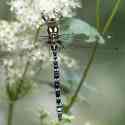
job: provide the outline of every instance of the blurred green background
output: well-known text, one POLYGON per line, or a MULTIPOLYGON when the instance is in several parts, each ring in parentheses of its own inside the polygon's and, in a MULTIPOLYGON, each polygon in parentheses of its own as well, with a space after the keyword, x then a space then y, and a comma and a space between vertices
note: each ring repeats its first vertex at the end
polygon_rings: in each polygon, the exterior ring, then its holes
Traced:
MULTIPOLYGON (((113 21, 113 22, 107 34, 112 36, 112 38, 106 41, 105 47, 110 48, 114 48, 118 47, 120 50, 104 49, 97 49, 96 57, 94 61, 86 81, 88 88, 83 87, 80 94, 86 99, 87 103, 83 102, 76 103, 73 109, 73 113, 78 116, 75 120, 74 125, 125 125, 125 100, 124 102, 125 94, 125 41, 124 43, 125 37, 125 1, 123 0, 119 10, 113 21)), ((29 111, 28 106, 37 107, 37 100, 44 100, 41 105, 46 105, 45 107, 54 112, 55 109, 51 109, 53 105, 49 106, 48 104, 52 104, 55 100, 51 98, 48 94, 51 90, 48 86, 41 86, 41 93, 35 93, 33 97, 30 98, 28 97, 22 100, 18 104, 15 110, 14 125, 34 125, 37 123, 34 114, 30 115, 32 111, 29 111)), ((95 16, 95 6, 96 0, 82 0, 82 9, 77 10, 77 15, 82 19, 92 25, 96 27, 95 16)), ((80 69, 83 69, 88 60, 88 56, 90 51, 83 48, 76 48, 75 51, 69 50, 71 56, 77 59, 80 69)), ((102 22, 101 26, 104 26, 104 24, 111 11, 114 4, 116 0, 102 0, 101 7, 101 13, 102 22)), ((0 19, 10 20, 9 6, 6 5, 6 0, 0 0, 0 19)), ((6 105, 1 104, 1 111, 0 120, 2 120, 2 115, 4 114, 6 105)), ((46 77, 48 72, 47 71, 45 75, 43 71, 43 73, 46 77)), ((3 125, 1 121, 0 125, 3 125)))

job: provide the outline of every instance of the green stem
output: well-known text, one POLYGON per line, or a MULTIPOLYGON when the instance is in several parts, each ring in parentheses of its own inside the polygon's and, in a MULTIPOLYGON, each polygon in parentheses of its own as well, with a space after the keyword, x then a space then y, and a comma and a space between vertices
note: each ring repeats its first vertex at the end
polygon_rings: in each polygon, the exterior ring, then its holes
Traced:
POLYGON ((9 105, 8 110, 8 114, 7 125, 12 125, 13 116, 14 106, 14 102, 10 102, 9 105))
POLYGON ((88 72, 91 66, 94 59, 97 47, 97 41, 93 48, 92 53, 92 54, 88 63, 83 73, 82 77, 78 86, 74 94, 71 99, 70 104, 69 102, 68 106, 65 107, 65 111, 63 112, 68 113, 70 109, 73 105, 74 104, 80 90, 88 74, 88 72))
MULTIPOLYGON (((34 44, 37 42, 39 33, 40 32, 40 28, 43 26, 41 24, 36 31, 36 32, 33 43, 34 44)), ((30 62, 29 60, 28 60, 25 66, 24 72, 22 76, 22 80, 24 78, 29 68, 30 62)))
POLYGON ((19 82, 19 84, 17 90, 18 93, 17 94, 17 99, 19 99, 19 96, 18 96, 21 92, 21 89, 23 85, 25 77, 30 65, 30 61, 28 60, 25 66, 25 68, 21 78, 19 82))
POLYGON ((101 1, 100 0, 96 0, 96 26, 99 32, 101 30, 101 26, 100 28, 101 23, 100 12, 100 7, 101 1))
POLYGON ((38 37, 40 30, 43 25, 40 25, 37 30, 36 33, 35 38, 33 43, 36 43, 38 39, 38 37))
POLYGON ((117 11, 118 11, 120 4, 122 0, 117 0, 114 7, 113 8, 112 12, 111 13, 111 14, 106 22, 106 23, 103 30, 103 34, 106 33, 111 25, 115 15, 116 15, 117 11))
MULTIPOLYGON (((82 77, 78 86, 74 94, 71 99, 69 104, 66 106, 65 105, 64 112, 67 113, 68 113, 72 107, 75 102, 78 95, 83 84, 84 84, 85 80, 87 77, 90 69, 92 65, 92 63, 94 60, 96 54, 96 50, 98 45, 97 41, 94 46, 92 51, 90 59, 83 73, 82 77)), ((102 30, 103 34, 107 32, 111 24, 112 24, 113 18, 116 14, 116 13, 118 10, 118 8, 120 4, 121 0, 117 0, 117 1, 112 11, 111 16, 110 15, 107 21, 105 26, 104 27, 103 32, 102 30)), ((100 28, 100 17, 99 15, 96 15, 97 19, 96 22, 98 27, 96 28, 99 30, 97 31, 101 30, 99 29, 98 28, 100 28)), ((96 14, 101 14, 98 12, 100 7, 99 8, 100 4, 99 6, 100 1, 98 0, 96 0, 97 4, 96 14)))
MULTIPOLYGON (((14 106, 15 102, 11 102, 9 103, 8 114, 7 121, 7 125, 12 125, 13 115, 14 106)), ((18 89, 18 93, 20 93, 20 89, 22 85, 22 81, 23 83, 24 81, 25 76, 28 71, 30 65, 30 61, 28 60, 26 63, 24 70, 24 71, 20 80, 20 84, 18 89)), ((40 28, 38 28, 36 32, 35 39, 34 40, 34 44, 37 40, 38 34, 39 34, 40 28)), ((17 97, 17 99, 18 99, 18 98, 17 97)))
MULTIPOLYGON (((24 70, 24 71, 20 80, 22 83, 24 79, 26 74, 28 71, 30 64, 30 62, 31 61, 27 60, 24 70)), ((39 33, 40 32, 41 24, 38 29, 36 31, 35 37, 33 43, 34 44, 37 42, 39 33)))
MULTIPOLYGON (((19 84, 17 92, 18 92, 19 95, 21 90, 21 89, 24 82, 25 77, 29 69, 30 65, 30 59, 28 59, 25 66, 24 71, 20 80, 20 84, 19 84)), ((41 25, 40 25, 38 29, 37 28, 36 32, 33 43, 34 45, 37 41, 38 37, 40 31, 41 25)), ((29 56, 29 58, 30 58, 30 57, 29 56)), ((18 95, 17 96, 18 98, 18 95)))

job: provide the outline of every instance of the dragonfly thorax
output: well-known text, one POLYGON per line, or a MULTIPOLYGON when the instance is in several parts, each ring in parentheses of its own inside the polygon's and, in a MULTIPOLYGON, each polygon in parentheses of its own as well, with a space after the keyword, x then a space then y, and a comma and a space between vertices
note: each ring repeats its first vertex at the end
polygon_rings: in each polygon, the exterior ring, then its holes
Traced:
POLYGON ((52 18, 48 20, 48 29, 47 30, 49 39, 49 43, 52 44, 56 44, 56 41, 58 41, 59 30, 58 25, 55 18, 52 18))
POLYGON ((58 27, 56 26, 49 26, 48 29, 48 34, 57 34, 58 32, 58 27))

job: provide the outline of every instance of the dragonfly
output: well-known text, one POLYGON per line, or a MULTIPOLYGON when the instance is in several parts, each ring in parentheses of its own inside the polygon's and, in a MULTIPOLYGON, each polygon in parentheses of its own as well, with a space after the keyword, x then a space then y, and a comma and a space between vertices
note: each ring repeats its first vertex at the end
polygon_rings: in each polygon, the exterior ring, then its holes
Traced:
MULTIPOLYGON (((53 72, 54 82, 53 80, 54 85, 53 85, 55 89, 56 103, 56 108, 59 121, 63 120, 62 119, 63 111, 63 103, 61 95, 60 75, 60 69, 58 59, 58 53, 61 49, 65 48, 64 49, 68 46, 70 46, 70 48, 74 47, 75 49, 77 48, 92 49, 94 45, 94 43, 86 43, 84 42, 84 44, 79 41, 84 41, 84 37, 86 40, 87 38, 88 37, 84 35, 84 32, 81 36, 81 31, 75 32, 74 31, 69 33, 69 31, 67 29, 69 28, 70 22, 71 21, 68 17, 68 22, 66 19, 62 19, 62 16, 60 16, 60 19, 55 18, 51 18, 47 16, 43 13, 42 14, 42 19, 44 20, 45 24, 40 26, 41 27, 44 29, 46 29, 46 34, 44 35, 40 33, 40 35, 38 37, 40 38, 39 41, 44 40, 48 40, 44 42, 47 44, 52 53, 53 57, 53 72), (77 41, 77 43, 75 45, 73 41, 77 41), (65 45, 66 43, 66 47, 65 45), (46 28, 43 28, 44 27, 46 28)), ((97 46, 99 47, 96 49, 104 50, 108 50, 119 51, 119 49, 118 47, 110 48, 97 46)), ((70 29, 72 29, 71 26, 70 29)))
POLYGON ((54 76, 53 74, 54 78, 54 85, 55 89, 56 101, 56 108, 58 116, 58 120, 60 121, 62 120, 63 108, 63 103, 61 97, 60 81, 60 71, 58 61, 58 51, 59 49, 62 45, 62 43, 59 38, 60 34, 59 36, 59 28, 55 18, 45 18, 47 17, 43 14, 42 13, 42 18, 46 24, 47 26, 47 30, 48 36, 47 43, 52 52, 53 56, 53 64, 54 76))

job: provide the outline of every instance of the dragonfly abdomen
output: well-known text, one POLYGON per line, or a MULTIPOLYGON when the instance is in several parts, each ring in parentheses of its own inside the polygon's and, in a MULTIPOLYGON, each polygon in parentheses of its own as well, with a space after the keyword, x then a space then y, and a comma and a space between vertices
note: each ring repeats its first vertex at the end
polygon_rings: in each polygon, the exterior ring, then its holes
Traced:
POLYGON ((43 13, 42 12, 42 17, 45 22, 47 25, 48 38, 48 42, 47 42, 48 44, 51 49, 53 56, 53 60, 54 76, 54 84, 56 99, 56 108, 58 116, 58 119, 61 120, 62 120, 63 106, 63 104, 61 98, 60 80, 60 76, 59 67, 58 60, 57 51, 59 50, 59 46, 61 46, 62 45, 60 40, 59 39, 59 28, 57 22, 55 18, 51 18, 47 17, 47 19, 43 13))
POLYGON ((54 74, 54 84, 55 90, 56 100, 56 104, 57 106, 56 107, 58 115, 58 119, 61 120, 62 118, 63 108, 63 104, 61 98, 60 82, 60 77, 59 66, 58 62, 57 58, 58 60, 57 55, 57 46, 55 45, 51 45, 51 49, 53 54, 53 60, 54 74))

